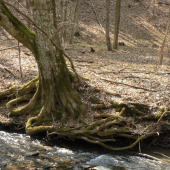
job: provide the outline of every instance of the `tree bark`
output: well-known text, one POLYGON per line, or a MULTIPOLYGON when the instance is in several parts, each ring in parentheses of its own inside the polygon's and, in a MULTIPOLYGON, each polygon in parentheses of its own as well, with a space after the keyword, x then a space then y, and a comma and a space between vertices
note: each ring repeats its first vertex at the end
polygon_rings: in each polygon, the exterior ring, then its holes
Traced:
POLYGON ((70 44, 74 43, 73 42, 74 35, 76 26, 75 23, 76 25, 76 20, 78 24, 78 18, 79 4, 79 0, 77 0, 76 3, 76 4, 73 16, 72 23, 73 25, 71 27, 71 31, 70 40, 70 44))
MULTIPOLYGON (((26 7, 30 18, 32 19, 32 9, 30 0, 26 0, 26 7)), ((28 28, 32 29, 31 25, 29 20, 28 19, 27 24, 28 28)))
MULTIPOLYGON (((64 6, 64 10, 63 23, 64 25, 67 21, 67 13, 68 1, 66 0, 64 6)), ((63 29, 63 37, 64 43, 66 41, 67 33, 67 25, 65 25, 63 29)))
POLYGON ((30 30, 21 22, 13 15, 2 1, 0 1, 0 25, 15 38, 21 43, 25 46, 31 51, 33 52, 35 49, 35 33, 30 30))
POLYGON ((122 0, 116 0, 115 16, 115 21, 114 34, 114 38, 113 49, 118 49, 118 38, 119 30, 120 16, 121 1, 122 0))
MULTIPOLYGON (((37 0, 33 2, 34 9, 33 16, 35 24, 39 26, 49 37, 60 48, 56 49, 56 48, 42 31, 35 26, 35 33, 30 30, 12 14, 3 2, 4 1, 0 1, 0 24, 12 35, 20 42, 30 49, 33 53, 38 65, 39 75, 39 79, 37 87, 37 91, 33 98, 36 98, 34 105, 32 104, 28 105, 29 110, 32 110, 35 106, 35 102, 38 104, 38 100, 41 106, 39 114, 33 118, 34 125, 40 125, 43 121, 44 118, 50 117, 52 113, 62 122, 66 122, 69 117, 76 119, 83 119, 85 111, 85 106, 80 100, 79 96, 75 89, 72 86, 70 79, 71 74, 67 67, 61 48, 60 43, 59 37, 57 33, 57 25, 55 17, 55 0, 48 0, 43 1, 41 0, 37 0)), ((28 134, 36 132, 37 131, 31 131, 27 129, 28 134)), ((11 109, 11 114, 14 113, 11 109)), ((15 111, 16 116, 17 115, 17 111, 15 111)), ((32 123, 30 120, 27 122, 32 123)), ((21 98, 17 100, 23 100, 21 98)))
POLYGON ((110 13, 110 0, 106 0, 106 42, 108 50, 109 51, 113 50, 112 49, 111 45, 109 31, 110 33, 110 15, 109 17, 110 13))
POLYGON ((169 32, 170 24, 170 9, 169 7, 168 20, 168 25, 167 26, 165 35, 163 40, 162 45, 160 49, 158 61, 158 65, 162 65, 163 59, 163 53, 164 49, 167 36, 169 32))

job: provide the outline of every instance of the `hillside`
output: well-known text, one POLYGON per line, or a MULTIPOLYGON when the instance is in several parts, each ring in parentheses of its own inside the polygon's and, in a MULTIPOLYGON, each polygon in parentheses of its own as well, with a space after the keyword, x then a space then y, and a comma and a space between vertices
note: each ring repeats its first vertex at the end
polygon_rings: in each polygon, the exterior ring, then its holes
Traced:
MULTIPOLYGON (((163 36, 165 32, 167 26, 168 20, 168 11, 170 4, 167 0, 158 1, 160 0, 151 1, 145 0, 125 0, 127 1, 122 1, 121 5, 121 9, 120 28, 119 40, 125 42, 128 46, 139 47, 145 46, 146 47, 157 47, 161 45, 163 36)), ((105 22, 106 16, 105 5, 105 1, 96 0, 90 1, 91 0, 86 0, 81 2, 80 8, 80 27, 82 39, 87 38, 87 42, 102 43, 105 41, 105 36, 104 36, 102 28, 98 25, 98 19, 105 30, 105 22), (97 19, 94 11, 94 10, 97 12, 97 19), (92 3, 90 3, 93 2, 93 6, 92 3)), ((115 0, 111 0, 111 12, 110 16, 111 30, 111 37, 113 40, 114 22, 115 4, 115 0)))

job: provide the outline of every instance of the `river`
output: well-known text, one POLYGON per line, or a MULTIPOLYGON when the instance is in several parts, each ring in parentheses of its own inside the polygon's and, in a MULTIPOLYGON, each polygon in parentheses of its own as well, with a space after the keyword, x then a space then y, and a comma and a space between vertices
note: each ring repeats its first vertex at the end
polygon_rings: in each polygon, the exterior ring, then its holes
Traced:
POLYGON ((26 134, 12 133, 4 131, 0 131, 0 169, 5 170, 41 170, 45 169, 58 170, 68 170, 66 169, 79 170, 87 169, 96 170, 160 170, 170 170, 169 164, 137 156, 124 154, 116 154, 110 151, 104 152, 99 151, 99 152, 95 151, 89 148, 81 150, 81 147, 74 148, 65 146, 66 147, 56 146, 47 146, 43 140, 34 139, 27 135, 26 134))

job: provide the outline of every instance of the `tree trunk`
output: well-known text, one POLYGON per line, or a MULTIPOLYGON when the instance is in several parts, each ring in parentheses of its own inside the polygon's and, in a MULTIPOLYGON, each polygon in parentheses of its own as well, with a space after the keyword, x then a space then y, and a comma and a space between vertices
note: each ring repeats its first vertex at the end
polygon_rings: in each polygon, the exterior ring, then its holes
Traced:
MULTIPOLYGON (((67 13, 68 1, 66 0, 64 6, 64 13, 63 20, 63 24, 65 24, 67 20, 67 13)), ((66 41, 67 33, 67 25, 65 25, 63 29, 63 37, 64 43, 66 41)))
POLYGON ((115 21, 114 34, 114 38, 113 49, 117 49, 118 47, 118 40, 119 28, 120 18, 120 14, 121 0, 116 0, 115 16, 115 21))
POLYGON ((110 16, 109 18, 110 12, 110 0, 106 0, 106 42, 108 50, 109 51, 113 50, 112 49, 111 45, 109 31, 110 33, 110 16))
MULTIPOLYGON (((34 122, 34 126, 39 125, 45 120, 43 119, 49 119, 53 113, 53 116, 58 118, 63 123, 67 121, 68 117, 76 119, 80 119, 84 117, 85 109, 84 104, 81 102, 78 94, 72 86, 70 79, 71 74, 67 67, 60 45, 60 41, 57 34, 57 28, 55 10, 55 0, 46 0, 44 1, 40 0, 36 0, 33 4, 34 10, 33 15, 35 24, 39 26, 55 43, 60 48, 56 49, 54 46, 44 33, 39 29, 35 26, 35 34, 31 31, 23 24, 16 18, 15 18, 1 0, 0 3, 0 17, 1 15, 0 23, 8 32, 32 51, 34 55, 38 65, 39 75, 39 82, 37 86, 37 91, 32 99, 37 98, 34 100, 34 104, 28 104, 26 108, 30 110, 34 109, 35 105, 39 102, 41 106, 38 116, 34 117, 33 119, 29 120, 26 129, 28 134, 32 134, 40 131, 44 131, 44 127, 39 130, 33 129, 29 129, 30 125, 34 122)), ((18 111, 11 110, 11 114, 19 114, 16 112, 22 112, 20 108, 18 111)), ((12 106, 9 104, 9 108, 12 106)))
MULTIPOLYGON (((26 0, 26 7, 30 18, 32 19, 32 9, 30 0, 26 0)), ((27 24, 28 28, 32 29, 31 25, 29 20, 28 19, 27 24)))
POLYGON ((79 0, 77 0, 76 3, 75 10, 73 15, 72 24, 71 29, 72 27, 71 31, 70 40, 70 44, 74 43, 73 42, 74 35, 76 26, 75 27, 76 21, 76 19, 78 23, 78 18, 79 4, 79 0))
POLYGON ((167 36, 169 32, 170 24, 170 9, 169 7, 168 20, 168 25, 167 26, 165 35, 163 40, 162 45, 160 49, 158 61, 158 65, 162 65, 163 59, 163 53, 164 49, 167 36))
POLYGON ((78 5, 77 3, 78 7, 76 12, 75 25, 76 23, 75 28, 75 35, 79 35, 79 7, 81 0, 79 0, 77 1, 78 5))

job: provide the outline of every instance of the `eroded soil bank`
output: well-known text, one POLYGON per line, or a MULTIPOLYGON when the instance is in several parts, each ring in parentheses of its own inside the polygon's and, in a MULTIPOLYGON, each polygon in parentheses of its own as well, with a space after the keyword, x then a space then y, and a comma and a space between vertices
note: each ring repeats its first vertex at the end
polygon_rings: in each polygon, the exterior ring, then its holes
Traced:
MULTIPOLYGON (((34 139, 41 136, 35 136, 32 138, 26 134, 22 134, 3 131, 0 131, 0 167, 3 170, 11 170, 15 169, 20 170, 33 170, 37 169, 40 170, 45 169, 58 170, 67 170, 71 169, 78 170, 90 168, 94 170, 111 170, 115 169, 120 170, 127 169, 125 170, 136 169, 155 169, 159 170, 163 169, 167 170, 170 168, 169 164, 164 163, 160 161, 137 156, 133 154, 122 152, 111 152, 109 151, 84 142, 78 141, 71 142, 60 138, 56 138, 58 144, 54 146, 48 146, 45 140, 39 139, 34 139)), ((155 153, 155 149, 149 149, 148 152, 150 154, 156 156, 161 159, 163 158, 170 159, 165 157, 165 155, 170 157, 169 153, 162 149, 155 153)))

